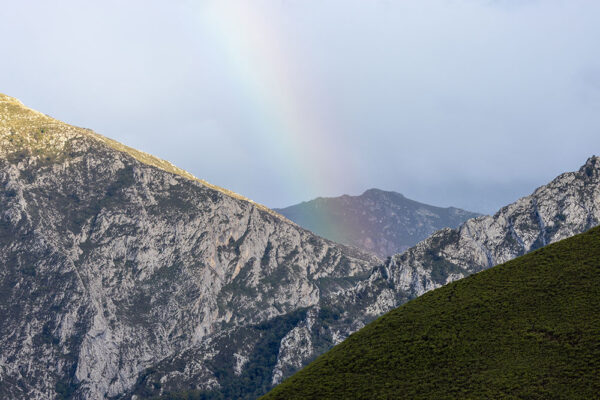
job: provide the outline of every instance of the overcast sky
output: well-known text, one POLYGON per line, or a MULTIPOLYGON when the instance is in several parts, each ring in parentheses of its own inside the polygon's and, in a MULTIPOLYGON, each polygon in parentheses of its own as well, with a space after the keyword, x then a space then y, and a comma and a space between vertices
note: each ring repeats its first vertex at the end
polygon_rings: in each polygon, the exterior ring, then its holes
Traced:
POLYGON ((379 1, 375 0, 119 1, 0 1, 0 90, 51 116, 95 131, 166 159, 208 181, 230 189, 272 207, 282 207, 319 196, 358 194, 371 187, 397 191, 413 199, 441 206, 455 206, 488 213, 527 194, 562 172, 578 169, 589 156, 600 153, 600 2, 568 0, 449 0, 379 1))

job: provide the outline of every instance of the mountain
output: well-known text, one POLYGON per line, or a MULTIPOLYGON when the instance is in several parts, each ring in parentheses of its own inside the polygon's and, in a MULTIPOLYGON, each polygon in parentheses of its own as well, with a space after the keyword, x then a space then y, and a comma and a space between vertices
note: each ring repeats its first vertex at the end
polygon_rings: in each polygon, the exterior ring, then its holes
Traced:
POLYGON ((71 126, 28 108, 13 98, 0 94, 0 321, 0 397, 14 399, 66 399, 127 398, 134 392, 147 395, 145 385, 152 374, 161 372, 162 383, 152 384, 151 389, 179 387, 202 389, 220 388, 253 374, 253 383, 243 389, 250 393, 264 394, 270 386, 281 338, 306 314, 307 308, 317 305, 321 296, 350 287, 355 280, 364 278, 380 261, 372 255, 325 240, 303 229, 278 214, 239 195, 203 181, 165 161, 133 149, 85 129, 71 126), (248 370, 258 365, 260 372, 248 370))
POLYGON ((359 331, 274 389, 262 399, 362 399, 385 398, 437 399, 475 398, 588 399, 597 398, 600 388, 598 375, 600 361, 600 227, 586 232, 430 292, 386 314, 359 331))
MULTIPOLYGON (((523 255, 546 245, 586 231, 600 222, 600 158, 593 156, 577 171, 562 174, 548 184, 537 189, 531 194, 501 209, 494 216, 481 216, 467 221, 457 229, 443 229, 401 254, 372 269, 368 277, 357 279, 348 286, 319 297, 318 304, 305 308, 302 315, 294 314, 295 319, 277 345, 273 340, 272 345, 278 348, 276 360, 263 364, 273 365, 272 384, 276 385, 327 350, 381 315, 429 291, 488 268, 523 255)), ((202 391, 182 391, 164 395, 160 399, 202 399, 219 398, 202 391)), ((164 372, 156 371, 149 376, 145 388, 160 383, 164 372)), ((232 390, 223 398, 236 398, 232 390)))
POLYGON ((456 228, 466 220, 481 215, 453 207, 441 208, 421 203, 408 199, 399 193, 371 188, 358 197, 345 195, 333 198, 319 198, 281 209, 274 210, 312 232, 336 242, 352 246, 374 253, 384 259, 415 245, 436 231, 446 227, 456 228))
POLYGON ((87 129, 73 127, 28 108, 15 99, 0 94, 0 332, 0 399, 117 399, 186 396, 250 399, 257 397, 377 317, 424 292, 597 225, 600 218, 600 161, 592 156, 579 171, 567 173, 492 216, 472 219, 456 229, 444 229, 385 263, 371 254, 318 237, 277 213, 232 192, 207 183, 165 161, 110 140, 87 129))
MULTIPOLYGON (((480 271, 505 262, 549 244, 585 231, 599 224, 600 218, 600 158, 593 156, 577 171, 562 174, 548 184, 537 189, 530 195, 502 208, 494 216, 481 216, 467 221, 457 229, 443 229, 401 254, 396 255, 373 270, 368 278, 359 280, 350 288, 343 289, 328 297, 323 297, 304 325, 283 339, 279 359, 283 364, 298 368, 306 364, 323 352, 323 338, 329 339, 331 344, 337 344, 377 317, 427 292, 480 271), (301 331, 303 336, 297 339, 301 331)), ((274 377, 274 383, 280 383, 282 375, 274 377)), ((288 375, 294 368, 288 368, 283 376, 288 375)))

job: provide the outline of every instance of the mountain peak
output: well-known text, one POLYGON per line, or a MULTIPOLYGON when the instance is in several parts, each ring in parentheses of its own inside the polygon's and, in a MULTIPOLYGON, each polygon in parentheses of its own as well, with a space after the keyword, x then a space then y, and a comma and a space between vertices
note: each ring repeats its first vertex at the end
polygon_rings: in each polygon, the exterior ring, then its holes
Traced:
POLYGON ((180 168, 168 161, 161 159, 150 154, 130 147, 88 129, 70 125, 28 107, 16 98, 0 93, 0 156, 20 159, 26 155, 35 159, 48 161, 60 158, 67 158, 74 143, 82 140, 86 141, 91 139, 96 143, 128 155, 140 162, 200 183, 233 198, 249 202, 261 209, 280 219, 287 219, 267 207, 234 192, 209 183, 180 168))
POLYGON ((0 135, 4 136, 7 133, 18 133, 23 130, 40 127, 42 125, 47 125, 57 123, 58 121, 44 114, 25 106, 21 101, 13 97, 0 93, 0 135))
MULTIPOLYGON (((307 307, 316 305, 321 297, 337 291, 355 277, 367 276, 380 260, 369 254, 322 239, 229 191, 211 186, 166 161, 128 147, 86 129, 75 127, 30 110, 14 99, 3 95, 0 104, 0 205, 0 361, 0 399, 101 398, 136 398, 126 393, 137 387, 144 395, 152 366, 173 361, 186 366, 185 384, 200 382, 200 390, 228 384, 221 377, 221 364, 241 372, 226 378, 232 387, 236 381, 251 382, 259 391, 271 383, 271 375, 263 373, 258 381, 253 364, 264 370, 263 360, 277 358, 279 348, 273 348, 273 338, 280 339, 305 316, 307 307), (276 336, 264 335, 264 324, 275 319, 276 336), (240 354, 248 368, 235 361, 240 354), (328 287, 319 284, 315 275, 327 282, 328 287), (205 345, 212 349, 208 359, 205 345), (8 369, 3 360, 10 360, 8 369)), ((181 383, 178 370, 169 368, 168 391, 181 383)), ((264 366, 274 370, 273 363, 264 366)))
POLYGON ((600 157, 594 155, 589 158, 588 159, 585 164, 581 167, 580 171, 585 173, 587 176, 592 177, 596 177, 600 176, 600 157))
POLYGON ((0 102, 17 103, 22 105, 22 103, 17 99, 13 97, 0 93, 0 102))
POLYGON ((469 218, 480 215, 455 208, 440 208, 408 199, 399 193, 372 188, 357 196, 344 195, 332 198, 320 198, 282 209, 276 210, 291 220, 319 235, 339 243, 356 247, 373 253, 382 258, 401 252, 429 236, 433 232, 446 227, 457 227, 469 218))
POLYGON ((372 188, 367 190, 360 196, 379 196, 389 194, 387 195, 392 195, 404 198, 404 196, 400 193, 392 191, 388 191, 376 188, 372 188))

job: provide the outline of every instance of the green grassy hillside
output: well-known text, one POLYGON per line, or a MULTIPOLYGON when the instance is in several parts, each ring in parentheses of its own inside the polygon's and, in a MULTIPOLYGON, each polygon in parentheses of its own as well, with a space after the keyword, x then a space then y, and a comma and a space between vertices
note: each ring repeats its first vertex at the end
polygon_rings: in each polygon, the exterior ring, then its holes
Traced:
POLYGON ((428 293, 381 317, 361 330, 271 391, 264 399, 501 399, 600 399, 600 227, 586 232, 428 293))

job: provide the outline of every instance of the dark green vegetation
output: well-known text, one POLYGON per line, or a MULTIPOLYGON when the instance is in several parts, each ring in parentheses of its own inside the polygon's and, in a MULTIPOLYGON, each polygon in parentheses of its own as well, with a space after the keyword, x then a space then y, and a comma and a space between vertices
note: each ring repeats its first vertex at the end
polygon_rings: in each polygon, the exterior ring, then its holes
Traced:
POLYGON ((600 392, 600 227, 586 232, 428 293, 386 314, 364 328, 271 391, 264 399, 397 399, 479 399, 483 398, 572 399, 597 399, 600 392))

